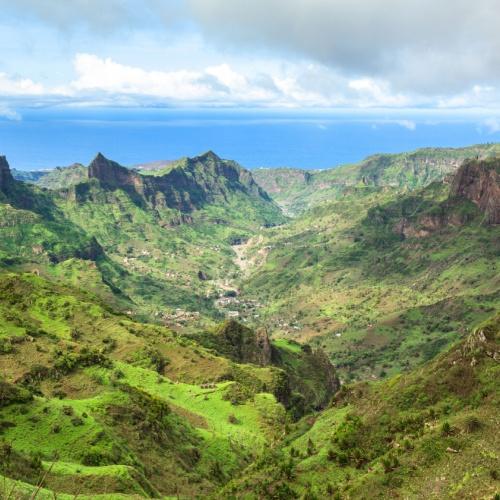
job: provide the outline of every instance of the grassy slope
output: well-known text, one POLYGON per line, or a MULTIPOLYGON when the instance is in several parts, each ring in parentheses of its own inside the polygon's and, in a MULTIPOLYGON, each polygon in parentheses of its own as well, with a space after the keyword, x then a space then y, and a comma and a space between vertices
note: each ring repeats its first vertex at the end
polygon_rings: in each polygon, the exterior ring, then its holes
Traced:
POLYGON ((377 383, 361 383, 344 388, 338 395, 333 407, 315 416, 307 417, 293 427, 282 445, 251 466, 242 477, 229 484, 223 493, 240 498, 420 498, 465 498, 492 499, 498 491, 499 436, 498 430, 500 330, 500 316, 483 324, 466 340, 418 370, 377 383))
POLYGON ((268 380, 271 369, 236 365, 161 327, 135 323, 124 316, 115 316, 89 295, 61 285, 56 285, 32 275, 2 274, 0 278, 0 355, 2 367, 0 418, 4 446, 2 465, 4 472, 16 479, 37 484, 45 469, 50 469, 43 485, 63 493, 102 493, 109 492, 150 495, 156 491, 174 495, 177 489, 184 494, 206 493, 212 490, 261 453, 265 446, 281 435, 288 419, 284 409, 271 394, 256 392, 249 380, 268 380), (235 379, 249 391, 248 399, 234 406, 225 395, 233 383, 235 379), (19 457, 10 468, 5 452, 7 443, 19 457), (23 460, 32 465, 21 468, 23 460), (243 369, 247 376, 238 378, 243 369))
POLYGON ((307 171, 296 169, 257 169, 252 172, 256 181, 263 187, 284 210, 287 214, 296 215, 319 203, 335 199, 341 196, 345 186, 367 185, 372 186, 389 186, 410 189, 420 188, 434 181, 440 180, 456 170, 462 161, 467 158, 498 156, 500 152, 500 144, 486 144, 462 148, 426 148, 407 153, 393 154, 382 154, 371 156, 357 164, 341 166, 337 168, 319 171, 311 170, 307 171))
POLYGON ((346 378, 356 377, 383 376, 420 364, 433 356, 462 335, 499 305, 499 227, 481 225, 482 215, 468 202, 444 209, 442 203, 447 197, 447 186, 435 184, 415 195, 400 195, 396 188, 350 188, 344 191, 342 199, 313 208, 286 226, 269 230, 266 238, 250 250, 250 256, 266 250, 267 257, 243 285, 244 295, 257 298, 267 306, 259 312, 275 336, 315 341, 325 348, 346 378), (402 241, 393 230, 395 224, 403 217, 414 219, 445 210, 460 217, 464 214, 471 220, 461 225, 445 225, 425 237, 413 237, 402 241))
POLYGON ((19 270, 37 270, 47 276, 88 287, 123 310, 129 310, 144 317, 157 320, 165 313, 174 314, 176 307, 214 317, 220 316, 212 303, 229 285, 229 278, 238 270, 233 262, 232 241, 247 238, 256 233, 262 225, 282 222, 284 218, 274 203, 255 192, 246 192, 225 177, 215 175, 209 167, 215 160, 209 154, 199 158, 178 163, 179 168, 189 168, 189 176, 197 176, 212 196, 211 202, 190 214, 190 220, 181 223, 183 214, 168 208, 154 208, 146 203, 141 204, 127 192, 120 189, 112 191, 102 189, 96 181, 83 183, 88 171, 82 165, 52 171, 44 178, 52 189, 66 188, 62 191, 48 192, 18 182, 9 199, 0 198, 0 257, 4 264, 19 270), (94 236, 105 251, 100 255, 91 257, 85 256, 94 236), (86 196, 76 201, 75 191, 86 189, 86 196))
POLYGON ((78 203, 62 197, 58 201, 59 207, 74 224, 96 238, 116 265, 125 268, 128 273, 116 282, 117 286, 133 299, 140 311, 153 318, 167 309, 183 308, 208 314, 214 314, 213 299, 221 290, 221 286, 236 269, 230 244, 236 238, 246 238, 255 233, 266 220, 283 220, 274 205, 251 199, 242 193, 234 192, 221 201, 210 204, 190 214, 193 221, 188 224, 172 225, 171 221, 180 217, 176 211, 168 209, 155 210, 139 206, 122 189, 106 193, 97 185, 91 184, 91 199, 78 203), (208 280, 200 280, 197 275, 201 270, 208 280))

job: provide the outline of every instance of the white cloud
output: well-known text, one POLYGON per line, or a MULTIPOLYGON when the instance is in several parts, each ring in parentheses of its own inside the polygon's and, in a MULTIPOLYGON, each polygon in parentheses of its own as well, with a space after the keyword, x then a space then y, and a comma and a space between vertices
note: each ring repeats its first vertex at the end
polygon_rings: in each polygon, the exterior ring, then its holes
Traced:
MULTIPOLYGON (((238 106, 289 108, 328 108, 372 110, 378 109, 407 110, 411 107, 448 109, 483 108, 495 109, 495 103, 500 103, 500 93, 496 87, 476 84, 465 92, 444 97, 435 98, 394 90, 390 82, 379 78, 347 78, 337 71, 327 66, 306 61, 294 61, 283 64, 271 59, 254 59, 248 64, 234 64, 226 61, 203 68, 170 69, 161 65, 158 70, 123 63, 111 58, 88 53, 77 53, 72 59, 72 71, 65 71, 70 75, 67 81, 52 86, 40 84, 33 79, 14 77, 5 73, 0 73, 0 96, 12 109, 18 104, 70 104, 76 106, 102 106, 111 105, 128 106, 169 105, 238 106)), ((403 117, 396 123, 411 130, 415 130, 416 123, 403 117)))
POLYGON ((40 84, 38 84, 27 78, 15 79, 4 73, 0 73, 0 95, 5 96, 35 95, 43 95, 45 91, 44 87, 40 84))
POLYGON ((0 103, 0 117, 15 121, 20 121, 22 118, 20 114, 6 105, 0 103))
POLYGON ((416 124, 414 121, 410 120, 400 120, 396 122, 398 123, 397 124, 404 128, 408 129, 408 130, 412 131, 416 130, 416 124))
POLYGON ((219 88, 204 75, 198 72, 185 70, 175 71, 149 71, 136 67, 120 64, 109 58, 104 59, 91 54, 77 54, 74 60, 74 65, 77 75, 77 79, 70 83, 70 87, 74 92, 99 91, 108 93, 145 95, 180 100, 201 100, 213 97, 224 89, 219 88))
POLYGON ((485 120, 484 120, 483 124, 486 129, 490 134, 494 134, 500 132, 500 120, 497 118, 492 117, 485 120))
POLYGON ((357 92, 360 98, 360 105, 369 106, 377 105, 382 106, 394 106, 401 107, 409 104, 409 99, 401 94, 395 94, 391 92, 389 84, 386 82, 378 82, 369 78, 360 79, 349 81, 349 88, 357 92))

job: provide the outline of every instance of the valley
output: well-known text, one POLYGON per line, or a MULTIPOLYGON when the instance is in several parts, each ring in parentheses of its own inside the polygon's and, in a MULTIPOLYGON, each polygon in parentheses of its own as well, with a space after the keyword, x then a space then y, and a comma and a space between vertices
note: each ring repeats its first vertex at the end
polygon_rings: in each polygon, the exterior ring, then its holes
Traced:
POLYGON ((498 387, 500 284, 500 147, 496 143, 457 149, 431 148, 395 155, 375 155, 359 163, 327 170, 261 169, 250 171, 209 151, 196 157, 127 168, 99 154, 86 166, 78 164, 37 173, 11 171, 6 157, 0 157, 0 479, 0 494, 8 498, 197 498, 493 498, 498 489, 498 387))

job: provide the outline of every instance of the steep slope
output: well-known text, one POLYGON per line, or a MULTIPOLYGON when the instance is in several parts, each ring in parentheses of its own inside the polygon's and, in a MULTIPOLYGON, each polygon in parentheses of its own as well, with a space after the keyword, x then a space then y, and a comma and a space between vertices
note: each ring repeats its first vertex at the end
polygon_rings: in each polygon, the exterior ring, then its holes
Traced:
MULTIPOLYGON (((91 294, 45 280, 32 274, 1 273, 0 278, 0 428, 3 436, 0 451, 0 474, 64 494, 81 495, 120 494, 154 497, 165 495, 190 497, 215 491, 262 453, 267 446, 278 439, 291 419, 283 405, 296 412, 292 395, 302 393, 283 369, 268 364, 261 366, 237 363, 209 351, 189 339, 180 337, 164 327, 134 322, 126 316, 115 314, 91 294)), ((313 385, 323 378, 318 367, 318 380, 309 380, 313 385)))
POLYGON ((450 498, 494 498, 498 491, 498 450, 500 445, 498 431, 500 332, 500 317, 496 316, 476 329, 467 339, 419 370, 381 383, 364 383, 346 387, 339 393, 332 408, 312 417, 307 417, 293 428, 282 444, 269 452, 267 456, 249 467, 243 476, 225 487, 223 494, 237 498, 450 498))
POLYGON ((467 159, 496 157, 500 154, 500 144, 485 144, 462 148, 427 148, 408 153, 394 154, 380 154, 369 157, 357 164, 341 166, 333 169, 319 171, 315 170, 281 169, 259 169, 252 171, 256 180, 289 215, 296 215, 318 203, 338 198, 345 187, 362 185, 371 186, 388 186, 406 189, 416 189, 421 188, 435 181, 439 181, 456 172, 463 161, 467 159))
POLYGON ((265 321, 272 336, 307 340, 324 348, 335 362, 343 377, 383 377, 426 361, 459 337, 500 305, 500 277, 499 270, 500 226, 485 223, 497 202, 498 177, 494 174, 498 160, 474 163, 473 183, 467 185, 467 195, 457 195, 456 187, 464 184, 459 180, 464 175, 461 170, 453 183, 435 183, 422 190, 402 195, 397 188, 358 187, 345 189, 338 201, 322 205, 308 211, 288 225, 268 231, 267 236, 249 248, 247 258, 255 258, 260 264, 242 284, 243 299, 257 298, 263 304, 258 321, 265 321), (477 200, 471 193, 484 193, 477 200))
POLYGON ((279 224, 285 220, 280 210, 253 180, 251 174, 233 162, 220 159, 212 151, 195 158, 182 160, 168 170, 147 176, 121 166, 99 154, 87 169, 79 165, 47 173, 47 185, 60 189, 44 191, 13 180, 7 167, 2 183, 7 191, 14 186, 16 207, 4 205, 3 214, 5 219, 4 262, 9 265, 32 263, 41 271, 74 282, 103 281, 104 294, 113 291, 124 309, 157 320, 186 317, 192 320, 205 315, 219 317, 214 301, 227 289, 230 275, 236 271, 231 243, 253 236, 262 226, 279 224), (88 259, 97 264, 98 272, 81 262, 89 253, 59 249, 58 255, 48 253, 46 247, 53 245, 63 247, 66 241, 73 248, 81 238, 89 239, 95 249, 99 248, 105 259, 93 254, 88 259), (22 211, 13 216, 13 208, 34 210, 33 205, 41 205, 35 216, 22 211), (52 233, 43 236, 43 230, 33 229, 35 223, 44 228, 51 227, 52 233), (64 263, 56 269, 52 265, 64 263))
POLYGON ((500 224, 500 160, 494 159, 486 162, 470 161, 463 164, 455 177, 451 190, 451 195, 455 197, 462 197, 468 199, 477 205, 484 214, 486 224, 500 224))
POLYGON ((117 285, 135 301, 139 309, 150 317, 173 316, 177 307, 195 314, 217 314, 213 301, 222 293, 229 274, 236 271, 231 242, 254 235, 262 226, 277 224, 285 220, 280 210, 255 183, 249 173, 233 162, 225 161, 210 152, 171 169, 166 173, 153 176, 141 175, 99 155, 89 166, 87 181, 56 193, 57 204, 70 220, 96 238, 115 263, 125 268, 129 274, 117 285), (145 275, 150 282, 149 290, 141 290, 140 281, 145 275), (131 282, 129 276, 135 277, 131 282))
MULTIPOLYGON (((255 331, 233 320, 227 320, 212 331, 199 333, 192 336, 196 341, 220 355, 239 363, 251 363, 262 366, 273 366, 281 369, 286 376, 287 383, 283 385, 281 394, 276 394, 278 398, 286 407, 294 418, 298 418, 309 412, 323 408, 330 402, 331 398, 340 388, 340 382, 334 368, 321 348, 313 349, 307 345, 301 345, 295 342, 283 340, 272 342, 265 328, 261 328, 255 331)), ((238 393, 234 397, 241 397, 238 393)))

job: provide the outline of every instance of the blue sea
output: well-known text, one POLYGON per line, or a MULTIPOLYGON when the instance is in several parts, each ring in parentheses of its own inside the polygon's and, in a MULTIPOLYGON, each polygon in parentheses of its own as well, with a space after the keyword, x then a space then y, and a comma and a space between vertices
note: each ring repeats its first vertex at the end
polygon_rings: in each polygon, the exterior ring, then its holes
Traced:
POLYGON ((250 110, 126 109, 37 109, 21 110, 19 120, 0 119, 0 154, 6 154, 13 169, 40 169, 68 165, 75 162, 88 163, 98 151, 126 166, 150 161, 174 159, 184 156, 193 156, 210 149, 225 158, 233 159, 248 168, 288 166, 307 168, 326 168, 361 160, 368 155, 381 152, 400 152, 428 146, 463 146, 479 143, 500 141, 500 131, 487 127, 480 118, 397 114, 387 116, 382 113, 355 113, 328 111, 305 112, 286 110, 250 110))

